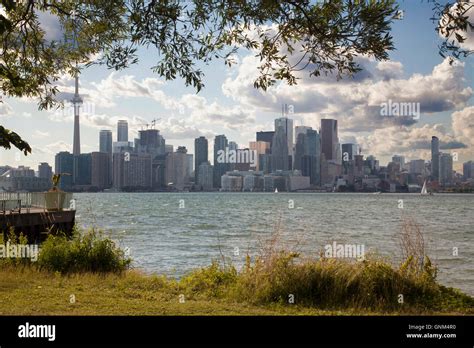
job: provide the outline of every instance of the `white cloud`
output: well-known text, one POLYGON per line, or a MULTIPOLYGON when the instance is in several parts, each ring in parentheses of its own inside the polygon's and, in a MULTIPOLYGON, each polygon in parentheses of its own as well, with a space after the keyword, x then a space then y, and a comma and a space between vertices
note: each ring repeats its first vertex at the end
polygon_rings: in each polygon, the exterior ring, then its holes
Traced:
POLYGON ((37 130, 36 129, 34 133, 33 133, 32 137, 37 139, 46 138, 50 136, 50 133, 48 132, 44 132, 37 130))
POLYGON ((454 110, 463 107, 473 94, 472 87, 465 87, 464 64, 457 62, 451 65, 445 60, 433 68, 432 72, 426 75, 414 74, 406 79, 403 75, 403 65, 399 62, 374 62, 369 59, 361 59, 360 63, 366 70, 354 79, 347 78, 339 82, 332 78, 304 78, 297 86, 289 86, 283 83, 268 89, 266 93, 253 87, 253 83, 257 74, 257 57, 247 56, 242 61, 235 78, 227 78, 222 87, 223 93, 237 102, 250 108, 279 113, 282 103, 292 104, 295 112, 302 118, 306 124, 316 126, 321 118, 328 117, 339 119, 340 128, 344 131, 361 132, 398 125, 409 125, 417 123, 412 117, 380 117, 381 104, 390 100, 401 103, 419 103, 423 116, 438 112, 454 110))

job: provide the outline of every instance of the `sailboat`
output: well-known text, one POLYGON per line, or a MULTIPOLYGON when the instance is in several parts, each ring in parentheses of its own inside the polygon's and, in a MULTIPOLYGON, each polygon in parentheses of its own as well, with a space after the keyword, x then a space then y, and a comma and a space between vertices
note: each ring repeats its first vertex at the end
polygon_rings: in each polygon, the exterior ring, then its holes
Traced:
POLYGON ((426 181, 425 179, 421 192, 421 195, 429 195, 428 190, 427 192, 426 181))
POLYGON ((278 193, 278 189, 276 187, 274 193, 278 193))

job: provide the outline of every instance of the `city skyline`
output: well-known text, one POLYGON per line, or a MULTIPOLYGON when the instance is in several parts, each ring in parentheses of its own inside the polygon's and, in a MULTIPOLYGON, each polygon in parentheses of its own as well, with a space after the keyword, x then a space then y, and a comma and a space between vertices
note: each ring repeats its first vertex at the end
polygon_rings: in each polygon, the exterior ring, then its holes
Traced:
MULTIPOLYGON (((97 150, 98 142, 96 134, 102 127, 111 129, 116 139, 115 123, 119 120, 127 120, 130 132, 137 132, 154 118, 162 117, 156 124, 169 144, 186 146, 192 152, 194 139, 202 134, 210 139, 219 134, 225 134, 240 145, 246 145, 256 131, 270 129, 283 104, 287 104, 295 126, 306 125, 318 130, 321 118, 336 118, 340 124, 339 135, 341 143, 359 143, 364 154, 374 154, 384 162, 388 161, 392 154, 402 154, 408 159, 429 158, 431 135, 440 138, 441 149, 459 152, 459 160, 453 164, 460 171, 463 162, 473 158, 472 115, 474 111, 473 95, 473 59, 451 65, 442 59, 432 45, 437 40, 433 23, 429 21, 431 8, 426 4, 418 6, 405 4, 405 20, 394 23, 394 37, 397 50, 390 53, 390 60, 377 63, 361 56, 355 59, 364 69, 352 79, 335 80, 332 76, 309 79, 302 74, 298 84, 290 87, 282 84, 269 88, 267 92, 255 91, 251 83, 255 58, 251 52, 243 52, 237 56, 238 64, 229 69, 219 64, 203 68, 206 74, 206 88, 199 94, 181 85, 181 81, 165 82, 148 71, 146 51, 142 62, 123 72, 113 73, 98 67, 83 70, 80 77, 80 88, 83 98, 80 116, 82 151, 86 153, 97 150), (380 105, 389 101, 419 103, 421 113, 418 119, 380 117, 380 105), (412 37, 412 31, 417 31, 420 35, 412 37), (424 55, 415 54, 419 49, 424 55)), ((17 161, 16 150, 1 152, 0 163, 11 165, 25 164, 32 167, 41 162, 53 163, 55 152, 72 150, 74 111, 70 105, 64 110, 38 111, 34 99, 4 98, 0 113, 5 126, 23 135, 33 147, 33 154, 17 161)), ((59 82, 59 97, 68 102, 74 95, 74 77, 65 76, 59 82)), ((209 143, 209 154, 213 146, 209 143)))

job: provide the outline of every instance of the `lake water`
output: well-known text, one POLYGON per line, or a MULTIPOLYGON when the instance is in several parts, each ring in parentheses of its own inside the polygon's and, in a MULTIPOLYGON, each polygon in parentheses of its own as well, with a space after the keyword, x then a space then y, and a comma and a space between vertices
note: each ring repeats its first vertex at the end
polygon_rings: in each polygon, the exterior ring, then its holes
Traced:
POLYGON ((106 231, 115 240, 119 241, 121 247, 128 248, 136 266, 150 272, 164 273, 178 277, 194 268, 207 265, 214 259, 221 259, 221 253, 239 267, 248 253, 254 256, 277 230, 279 245, 299 251, 306 255, 317 257, 327 244, 335 243, 364 245, 365 253, 373 251, 386 256, 395 262, 400 258, 399 236, 403 219, 413 218, 421 227, 427 243, 428 253, 439 268, 438 278, 443 284, 459 288, 474 296, 474 195, 462 194, 441 194, 430 196, 422 196, 415 194, 401 194, 287 193, 83 193, 75 194, 77 213, 76 219, 79 226, 88 227, 95 226, 106 231), (453 255, 453 248, 457 248, 458 256, 453 255))

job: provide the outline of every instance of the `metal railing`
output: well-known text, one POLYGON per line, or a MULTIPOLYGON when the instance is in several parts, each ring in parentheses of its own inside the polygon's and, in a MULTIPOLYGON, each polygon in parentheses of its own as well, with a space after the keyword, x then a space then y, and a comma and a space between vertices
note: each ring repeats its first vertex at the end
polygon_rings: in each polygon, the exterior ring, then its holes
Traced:
POLYGON ((73 194, 68 192, 21 192, 17 193, 7 192, 0 192, 0 213, 4 214, 9 213, 20 213, 23 211, 29 212, 32 210, 54 211, 69 210, 75 210, 75 204, 73 198, 73 194))

